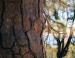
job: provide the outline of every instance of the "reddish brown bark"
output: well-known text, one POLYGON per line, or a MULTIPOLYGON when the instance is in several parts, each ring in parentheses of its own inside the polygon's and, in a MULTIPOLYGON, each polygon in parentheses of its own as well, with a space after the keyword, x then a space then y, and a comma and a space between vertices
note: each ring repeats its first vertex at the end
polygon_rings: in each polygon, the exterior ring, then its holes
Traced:
POLYGON ((40 1, 42 0, 0 0, 0 58, 44 58, 43 55, 43 53, 42 40, 40 36, 42 29, 43 25, 42 18, 39 17, 41 17, 42 13, 41 10, 43 9, 39 9, 44 5, 40 6, 41 3, 44 4, 40 1), (41 15, 40 14, 41 12, 41 15), (37 19, 38 18, 40 19, 37 19))

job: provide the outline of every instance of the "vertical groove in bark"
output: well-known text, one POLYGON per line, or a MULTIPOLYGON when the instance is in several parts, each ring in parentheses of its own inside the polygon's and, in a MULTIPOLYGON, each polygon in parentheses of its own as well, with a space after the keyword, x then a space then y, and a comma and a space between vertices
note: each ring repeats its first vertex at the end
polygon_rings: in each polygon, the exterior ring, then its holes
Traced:
POLYGON ((0 8, 0 45, 2 48, 2 39, 1 28, 3 24, 4 19, 3 16, 5 8, 5 5, 4 0, 0 0, 0 5, 1 3, 0 8))
POLYGON ((4 0, 1 0, 0 3, 1 4, 0 7, 0 29, 3 23, 3 16, 5 8, 5 5, 4 0))

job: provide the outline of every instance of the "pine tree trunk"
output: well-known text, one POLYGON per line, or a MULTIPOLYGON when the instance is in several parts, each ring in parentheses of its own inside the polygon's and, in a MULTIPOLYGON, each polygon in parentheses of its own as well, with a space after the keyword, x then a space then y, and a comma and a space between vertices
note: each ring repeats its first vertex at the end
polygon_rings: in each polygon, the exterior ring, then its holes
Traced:
POLYGON ((43 50, 42 41, 41 37, 40 37, 44 21, 43 19, 44 19, 41 14, 42 14, 43 4, 43 0, 0 0, 0 58, 44 58, 43 55, 43 50), (41 3, 41 7, 40 5, 41 3))

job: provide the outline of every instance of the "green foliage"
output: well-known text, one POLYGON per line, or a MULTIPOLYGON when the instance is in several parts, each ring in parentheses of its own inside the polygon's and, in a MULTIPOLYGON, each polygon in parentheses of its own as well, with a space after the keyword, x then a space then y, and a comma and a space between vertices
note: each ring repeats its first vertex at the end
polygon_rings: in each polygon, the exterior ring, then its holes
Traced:
POLYGON ((73 17, 75 20, 75 4, 73 4, 74 12, 74 17, 73 17))
POLYGON ((58 20, 59 18, 57 10, 55 8, 54 13, 55 19, 58 20))
POLYGON ((74 10, 74 17, 73 17, 75 20, 75 2, 73 6, 74 10))

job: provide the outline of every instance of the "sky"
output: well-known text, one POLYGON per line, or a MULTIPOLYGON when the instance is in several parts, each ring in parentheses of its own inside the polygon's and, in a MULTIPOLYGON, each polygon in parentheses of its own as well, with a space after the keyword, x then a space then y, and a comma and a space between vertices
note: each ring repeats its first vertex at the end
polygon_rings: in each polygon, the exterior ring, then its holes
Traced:
POLYGON ((52 34, 47 35, 49 34, 46 32, 44 32, 43 35, 43 41, 45 41, 46 40, 46 43, 52 46, 52 48, 55 44, 56 47, 57 42, 53 36, 52 34), (47 40, 45 39, 47 38, 47 40), (48 36, 48 39, 47 37, 48 36))

